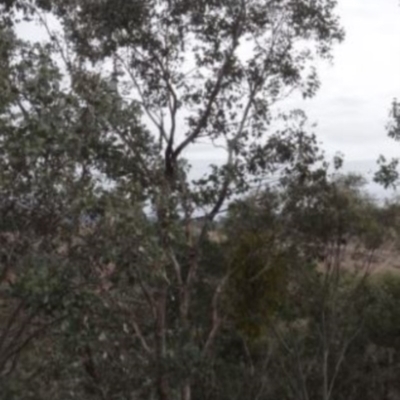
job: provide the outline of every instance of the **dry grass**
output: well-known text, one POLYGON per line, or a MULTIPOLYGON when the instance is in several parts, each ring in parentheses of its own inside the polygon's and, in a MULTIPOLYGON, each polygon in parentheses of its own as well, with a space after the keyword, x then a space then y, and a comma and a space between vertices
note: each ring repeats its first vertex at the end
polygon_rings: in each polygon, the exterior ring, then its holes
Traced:
POLYGON ((320 263, 319 267, 321 270, 325 270, 333 265, 347 271, 355 272, 359 272, 362 274, 367 273, 372 276, 389 275, 400 276, 400 250, 393 244, 388 244, 378 249, 372 251, 366 249, 359 245, 351 244, 340 249, 340 251, 328 252, 329 256, 324 261, 320 263))

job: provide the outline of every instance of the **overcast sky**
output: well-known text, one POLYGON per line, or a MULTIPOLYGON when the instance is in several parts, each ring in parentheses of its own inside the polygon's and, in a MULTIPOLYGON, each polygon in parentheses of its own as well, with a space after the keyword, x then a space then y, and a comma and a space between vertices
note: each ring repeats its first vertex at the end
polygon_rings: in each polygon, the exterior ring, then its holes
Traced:
POLYGON ((318 133, 329 151, 339 150, 346 154, 348 161, 362 161, 376 159, 379 153, 394 155, 400 154, 400 144, 398 147, 385 137, 385 127, 387 123, 390 104, 393 98, 400 95, 400 0, 340 0, 339 13, 346 31, 346 41, 335 49, 333 65, 320 68, 322 87, 316 97, 304 105, 310 118, 318 122, 318 133))
MULTIPOLYGON (((388 157, 400 155, 400 145, 387 138, 385 127, 389 119, 388 115, 391 102, 393 98, 400 95, 400 0, 339 0, 339 14, 346 33, 345 41, 336 47, 334 53, 334 61, 332 65, 324 64, 318 68, 322 84, 321 88, 314 99, 303 101, 291 101, 291 105, 301 107, 306 111, 310 121, 318 123, 315 131, 329 157, 339 151, 345 155, 346 169, 364 173, 371 177, 372 171, 376 169, 376 160, 381 153, 388 157)), ((204 149, 192 157, 195 169, 200 169, 214 158, 211 149, 204 149)), ((375 185, 370 185, 371 191, 382 197, 383 191, 375 185)))
MULTIPOLYGON (((339 0, 339 13, 346 32, 346 40, 334 50, 334 65, 320 68, 322 86, 316 97, 305 103, 304 107, 311 121, 316 121, 318 125, 316 131, 327 152, 331 154, 339 151, 346 155, 347 169, 367 173, 375 168, 375 161, 381 153, 388 157, 400 155, 400 145, 387 138, 385 127, 388 121, 389 108, 393 98, 400 95, 400 0, 339 0)), ((371 185, 372 190, 381 195, 382 191, 371 185)))

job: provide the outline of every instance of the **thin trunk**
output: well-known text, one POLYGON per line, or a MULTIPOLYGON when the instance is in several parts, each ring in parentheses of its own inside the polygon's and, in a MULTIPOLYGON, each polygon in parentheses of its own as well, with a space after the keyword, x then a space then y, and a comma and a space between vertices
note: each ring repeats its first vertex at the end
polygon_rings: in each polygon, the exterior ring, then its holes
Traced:
POLYGON ((324 350, 323 357, 323 400, 328 400, 329 398, 329 393, 328 386, 329 388, 328 375, 328 352, 325 348, 324 350))
POLYGON ((167 289, 165 288, 160 291, 159 296, 157 300, 157 310, 156 333, 156 352, 157 374, 156 382, 157 388, 157 392, 159 400, 168 400, 168 383, 164 363, 166 351, 165 335, 166 327, 166 318, 167 289))
POLYGON ((181 400, 191 400, 191 386, 189 382, 188 382, 186 383, 185 383, 181 391, 181 400))

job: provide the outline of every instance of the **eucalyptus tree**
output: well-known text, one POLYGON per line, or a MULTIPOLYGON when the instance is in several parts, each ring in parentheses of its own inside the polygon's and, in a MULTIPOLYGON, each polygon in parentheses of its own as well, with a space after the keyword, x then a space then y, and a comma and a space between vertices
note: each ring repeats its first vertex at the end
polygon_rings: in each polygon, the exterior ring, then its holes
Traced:
MULTIPOLYGON (((30 1, 3 1, 2 43, 7 57, 2 59, 1 85, 2 188, 7 199, 29 202, 22 220, 35 225, 30 232, 21 226, 16 230, 28 236, 27 256, 40 256, 39 264, 53 266, 65 288, 64 301, 54 300, 52 312, 67 319, 62 331, 73 332, 69 355, 76 354, 85 373, 78 380, 90 393, 101 398, 126 398, 135 392, 139 396, 190 399, 201 369, 212 364, 214 343, 224 323, 219 300, 230 274, 222 264, 206 274, 204 251, 210 227, 229 200, 248 191, 284 167, 304 175, 313 164, 315 140, 308 135, 302 112, 278 113, 276 103, 295 90, 306 98, 315 95, 319 85, 314 62, 320 58, 330 58, 332 45, 344 39, 333 0, 215 0, 85 1, 78 0, 30 1), (225 153, 226 161, 210 166, 201 179, 190 178, 190 154, 205 144, 225 153), (14 34, 20 20, 37 21, 49 37, 43 42, 21 41, 14 34), (90 217, 90 226, 82 227, 82 218, 90 217), (146 371, 132 379, 133 370, 146 371), (118 373, 110 375, 110 364, 118 373)), ((51 294, 61 294, 56 288, 51 294)))

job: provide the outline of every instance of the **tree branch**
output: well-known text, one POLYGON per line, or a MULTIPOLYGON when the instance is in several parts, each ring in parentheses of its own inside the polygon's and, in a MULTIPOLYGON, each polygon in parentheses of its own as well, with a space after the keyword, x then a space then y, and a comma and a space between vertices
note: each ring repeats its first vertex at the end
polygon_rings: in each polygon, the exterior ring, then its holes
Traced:
POLYGON ((221 90, 223 81, 226 75, 226 71, 239 44, 239 39, 242 32, 242 24, 245 18, 245 1, 242 0, 241 10, 236 21, 236 28, 233 33, 232 38, 231 50, 226 54, 225 59, 218 73, 218 77, 212 90, 204 111, 196 127, 192 133, 188 135, 188 137, 179 144, 172 154, 173 161, 175 162, 184 149, 197 138, 198 138, 201 132, 206 126, 216 99, 221 90))
POLYGON ((218 308, 219 299, 223 291, 224 287, 228 281, 233 272, 232 270, 223 278, 217 287, 214 293, 212 301, 212 326, 205 344, 203 350, 203 356, 209 356, 211 348, 214 342, 221 325, 221 320, 219 315, 218 308))

